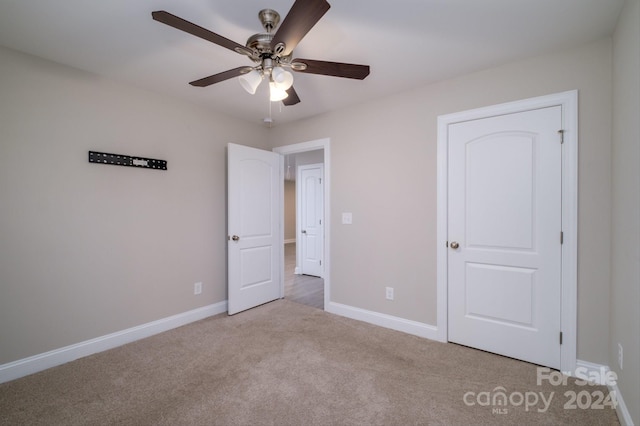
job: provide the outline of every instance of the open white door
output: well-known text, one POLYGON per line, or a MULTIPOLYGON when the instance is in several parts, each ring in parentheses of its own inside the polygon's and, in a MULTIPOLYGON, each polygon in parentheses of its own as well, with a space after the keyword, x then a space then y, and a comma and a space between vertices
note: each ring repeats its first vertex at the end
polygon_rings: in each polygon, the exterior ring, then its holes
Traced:
POLYGON ((280 177, 280 154, 234 144, 228 144, 228 315, 237 313, 282 297, 280 272, 282 236, 279 230, 281 211, 280 201, 283 183, 280 177))
POLYGON ((298 220, 301 249, 301 274, 322 277, 322 255, 324 250, 323 225, 323 164, 318 164, 299 166, 298 171, 297 182, 299 206, 298 220))

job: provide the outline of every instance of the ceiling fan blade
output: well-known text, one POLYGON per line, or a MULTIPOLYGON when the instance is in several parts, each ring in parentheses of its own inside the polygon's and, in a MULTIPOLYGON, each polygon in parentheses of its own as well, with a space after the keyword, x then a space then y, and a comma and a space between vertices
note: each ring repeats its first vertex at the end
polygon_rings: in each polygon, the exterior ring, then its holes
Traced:
POLYGON ((206 40, 218 45, 242 54, 251 55, 254 53, 246 47, 204 28, 185 20, 165 11, 152 11, 152 18, 157 21, 206 40))
POLYGON ((240 67, 226 71, 188 83, 193 86, 200 87, 206 87, 210 85, 224 81, 231 78, 237 77, 243 74, 250 72, 253 68, 244 66, 246 67, 240 67))
POLYGON ((370 67, 367 65, 363 65, 342 63, 322 61, 303 59, 294 59, 291 64, 302 63, 306 65, 306 69, 300 70, 293 67, 291 68, 298 72, 325 75, 345 78, 358 79, 363 80, 370 74, 370 67))
POLYGON ((296 0, 292 7, 278 28, 271 42, 271 48, 278 56, 285 56, 290 54, 297 45, 308 32, 321 18, 330 8, 329 3, 325 0, 296 0), (280 43, 284 44, 283 50, 277 49, 280 43))
POLYGON ((300 99, 295 90, 293 86, 286 90, 288 97, 282 100, 283 104, 286 106, 291 106, 299 103, 300 99))

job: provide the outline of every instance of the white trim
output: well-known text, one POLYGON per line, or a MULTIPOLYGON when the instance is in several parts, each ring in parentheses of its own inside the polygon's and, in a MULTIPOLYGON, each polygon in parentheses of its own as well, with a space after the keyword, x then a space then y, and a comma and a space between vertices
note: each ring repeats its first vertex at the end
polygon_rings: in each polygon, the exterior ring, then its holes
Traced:
POLYGON ((284 245, 285 223, 284 219, 285 215, 284 207, 285 203, 284 199, 285 189, 284 155, 279 155, 280 169, 280 183, 279 187, 280 193, 277 197, 279 200, 279 205, 281 206, 279 216, 279 223, 280 231, 277 236, 277 240, 282 241, 282 245, 277 242, 279 249, 280 261, 279 265, 280 287, 280 298, 284 298, 285 294, 285 284, 284 280, 285 274, 285 250, 284 245))
POLYGON ((437 328, 431 325, 402 318, 363 309, 334 302, 331 302, 326 308, 327 312, 368 323, 406 333, 433 340, 438 340, 438 332, 437 328))
MULTIPOLYGON (((599 378, 602 380, 606 379, 603 374, 607 374, 610 370, 609 366, 594 363, 582 360, 576 360, 576 370, 568 371, 563 371, 564 374, 567 374, 573 377, 582 376, 582 377, 586 376, 588 377, 599 378), (577 374, 580 369, 580 375, 577 374)), ((604 384, 600 382, 595 384, 604 384)))
MULTIPOLYGON (((616 411, 618 418, 622 426, 633 426, 634 424, 630 412, 629 412, 617 383, 614 385, 608 385, 609 391, 614 392, 615 393, 617 402, 616 411)), ((602 365, 580 360, 577 360, 576 364, 576 368, 586 369, 588 376, 595 377, 600 377, 601 371, 607 373, 612 370, 606 365, 602 365)))
MULTIPOLYGON (((331 222, 330 211, 330 192, 331 184, 330 161, 330 138, 324 138, 316 140, 272 148, 274 152, 284 155, 323 149, 324 156, 323 160, 324 168, 324 251, 323 257, 324 267, 323 271, 324 287, 324 305, 326 310, 330 303, 330 259, 330 226, 331 222)), ((284 273, 282 273, 282 287, 284 290, 284 273)), ((282 228, 284 230, 284 215, 282 215, 282 228)), ((284 160, 281 160, 282 166, 284 168, 284 160)), ((285 203, 283 198, 280 203, 285 203)))
POLYGON ((559 103, 562 107, 564 137, 562 165, 562 220, 563 234, 562 257, 562 307, 561 320, 563 335, 563 343, 561 347, 561 368, 569 370, 576 368, 577 356, 577 287, 578 215, 578 91, 572 91, 557 95, 559 103))
POLYGON ((16 379, 90 355, 107 350, 185 325, 227 311, 227 300, 218 303, 199 308, 103 336, 19 360, 0 365, 0 383, 16 379))
POLYGON ((610 391, 615 392, 617 403, 616 410, 618 418, 622 426, 634 426, 633 420, 629 411, 624 401, 623 397, 617 384, 613 386, 609 386, 610 391))
POLYGON ((609 391, 615 392, 617 403, 616 410, 618 418, 622 426, 634 426, 633 420, 629 411, 624 401, 623 397, 617 384, 613 386, 609 386, 609 391))
POLYGON ((440 116, 438 117, 437 178, 437 316, 438 341, 448 341, 447 330, 447 250, 446 246, 448 225, 447 220, 447 187, 448 159, 447 155, 448 127, 455 123, 559 105, 562 109, 562 124, 564 132, 562 181, 562 224, 564 236, 564 243, 562 247, 562 297, 561 320, 563 336, 563 343, 561 347, 561 371, 574 371, 576 366, 577 350, 577 254, 578 134, 578 92, 574 90, 565 92, 440 116))
POLYGON ((448 270, 448 254, 446 244, 448 240, 448 190, 448 152, 447 148, 448 134, 448 123, 445 122, 443 117, 438 117, 437 138, 437 199, 436 206, 437 210, 436 215, 437 226, 436 235, 437 246, 436 257, 436 280, 437 290, 436 294, 437 310, 437 325, 439 333, 438 340, 444 342, 448 342, 448 270))

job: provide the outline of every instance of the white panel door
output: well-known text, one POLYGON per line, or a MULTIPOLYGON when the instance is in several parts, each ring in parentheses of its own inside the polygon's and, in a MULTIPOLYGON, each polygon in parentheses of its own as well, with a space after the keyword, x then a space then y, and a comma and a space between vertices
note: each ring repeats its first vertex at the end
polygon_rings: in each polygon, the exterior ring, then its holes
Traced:
POLYGON ((301 274, 322 277, 322 257, 324 245, 323 230, 323 165, 319 164, 299 166, 298 171, 297 186, 300 202, 299 221, 299 230, 301 249, 301 274))
POLYGON ((234 144, 228 144, 228 313, 231 315, 281 297, 280 271, 281 239, 279 228, 281 210, 279 202, 282 183, 280 176, 280 159, 278 154, 271 152, 234 144))
POLYGON ((449 126, 448 153, 449 158, 448 229, 448 307, 449 341, 554 368, 560 368, 561 279, 561 146, 558 132, 561 128, 561 107, 557 106, 453 124, 449 126))

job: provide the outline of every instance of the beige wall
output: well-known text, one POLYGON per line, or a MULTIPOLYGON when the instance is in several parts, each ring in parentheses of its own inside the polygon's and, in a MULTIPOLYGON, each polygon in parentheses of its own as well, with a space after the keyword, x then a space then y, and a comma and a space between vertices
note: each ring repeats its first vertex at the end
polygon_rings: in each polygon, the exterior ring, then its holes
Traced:
POLYGON ((320 149, 318 150, 308 151, 294 154, 296 167, 301 165, 320 164, 324 163, 324 150, 320 149))
POLYGON ((269 133, 273 145, 302 142, 327 137, 331 138, 331 219, 333 224, 331 238, 331 299, 336 302, 430 324, 436 324, 436 126, 439 115, 521 99, 575 89, 579 90, 580 143, 579 148, 579 235, 578 358, 594 362, 608 364, 609 301, 609 267, 611 156, 611 39, 606 39, 580 48, 510 64, 430 85, 373 102, 299 122, 272 128, 269 133), (346 211, 353 212, 353 226, 340 225, 340 213, 346 211), (385 301, 384 286, 395 286, 395 302, 385 301))
POLYGON ((627 0, 614 37, 614 65, 613 146, 612 246, 610 366, 619 376, 618 384, 635 424, 640 424, 640 2, 636 0, 627 0), (618 367, 618 343, 622 344, 624 351, 623 370, 618 367))
POLYGON ((100 79, 96 76, 1 48, 0 53, 0 364, 30 356, 221 301, 226 300, 225 147, 228 142, 251 144, 264 138, 264 128, 231 119, 179 101, 100 79), (91 164, 87 159, 89 150, 135 155, 168 160, 168 172, 91 164), (193 284, 203 281, 203 295, 193 296, 193 284))
POLYGON ((284 185, 284 237, 285 241, 290 240, 296 240, 296 185, 295 181, 285 180, 284 185))

